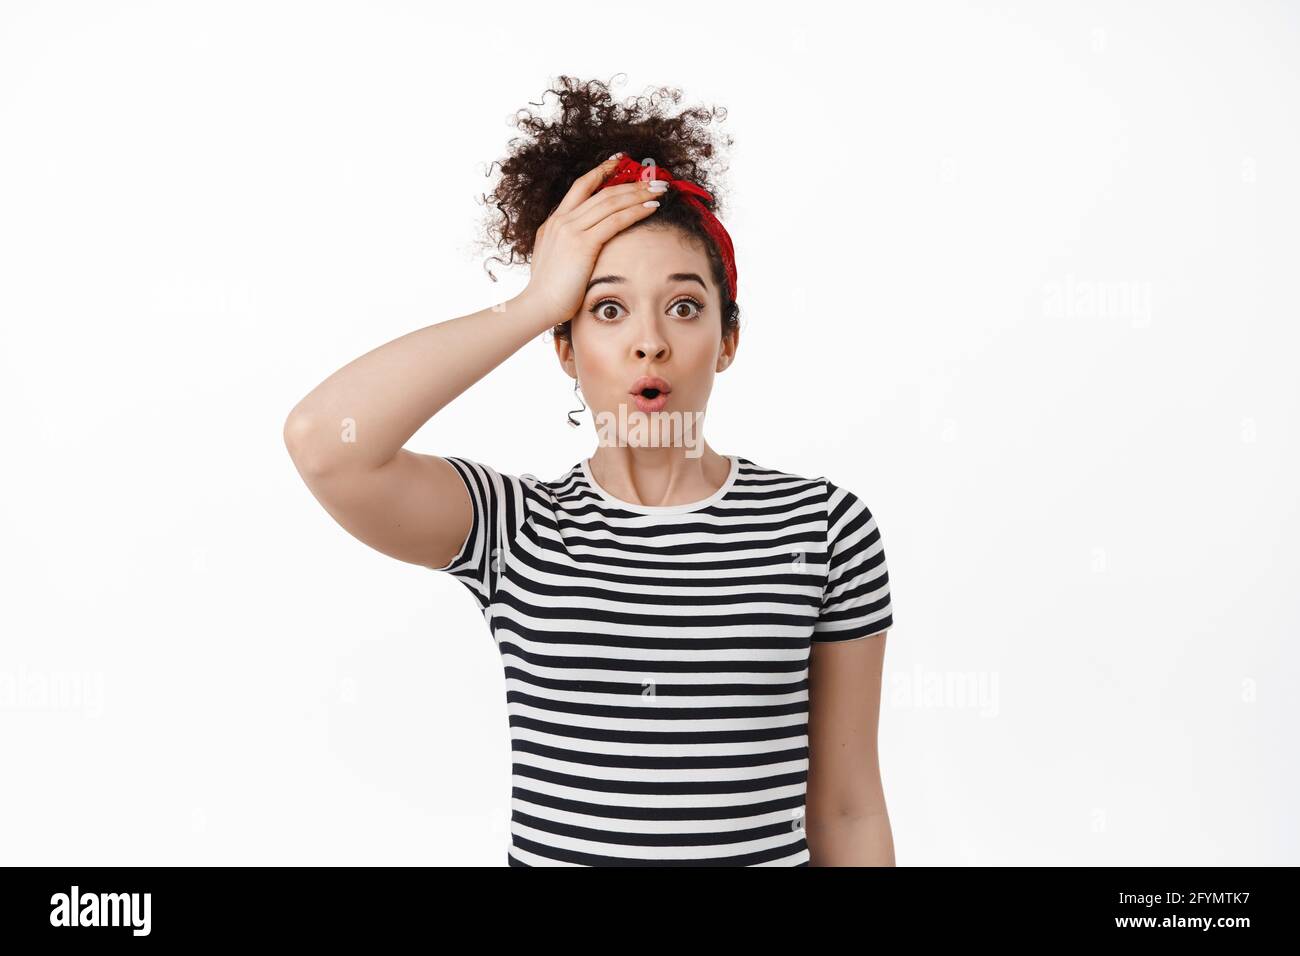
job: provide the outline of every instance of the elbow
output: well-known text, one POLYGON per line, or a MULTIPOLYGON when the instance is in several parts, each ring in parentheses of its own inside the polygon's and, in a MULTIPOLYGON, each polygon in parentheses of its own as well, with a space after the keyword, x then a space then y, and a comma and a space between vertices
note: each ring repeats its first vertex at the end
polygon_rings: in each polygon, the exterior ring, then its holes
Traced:
POLYGON ((295 466, 304 478, 315 478, 329 473, 330 467, 327 457, 320 452, 319 426, 312 418, 296 409, 288 415, 283 427, 283 438, 285 446, 295 466))

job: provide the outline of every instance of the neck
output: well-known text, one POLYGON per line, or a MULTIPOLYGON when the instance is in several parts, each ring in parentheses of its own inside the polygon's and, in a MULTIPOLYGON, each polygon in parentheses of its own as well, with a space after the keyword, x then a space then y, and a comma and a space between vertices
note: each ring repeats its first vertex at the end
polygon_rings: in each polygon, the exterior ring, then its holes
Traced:
POLYGON ((696 457, 687 457, 685 448, 675 447, 641 448, 622 446, 601 446, 590 456, 589 465, 593 478, 610 495, 635 504, 654 507, 691 503, 709 497, 723 485, 731 472, 731 460, 715 452, 705 440, 702 454, 696 457))

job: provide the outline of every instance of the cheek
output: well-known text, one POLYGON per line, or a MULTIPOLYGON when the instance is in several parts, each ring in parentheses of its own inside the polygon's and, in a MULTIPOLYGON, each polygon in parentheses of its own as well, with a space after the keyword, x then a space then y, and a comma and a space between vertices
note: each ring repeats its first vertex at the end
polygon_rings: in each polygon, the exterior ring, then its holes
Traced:
POLYGON ((614 337, 598 334, 602 330, 594 330, 597 334, 589 328, 574 328, 571 334, 571 342, 577 366, 581 373, 594 387, 610 378, 617 369, 622 350, 614 337))
POLYGON ((692 329, 690 334, 680 336, 674 343, 674 352, 681 363, 692 368, 711 368, 715 360, 720 344, 711 329, 692 329))

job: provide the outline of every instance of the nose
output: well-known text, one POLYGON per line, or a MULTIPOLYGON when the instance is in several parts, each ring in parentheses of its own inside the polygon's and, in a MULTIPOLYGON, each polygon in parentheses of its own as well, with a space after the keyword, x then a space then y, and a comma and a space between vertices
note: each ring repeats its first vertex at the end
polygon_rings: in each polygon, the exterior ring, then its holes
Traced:
POLYGON ((666 340, 655 321, 651 320, 641 324, 633 344, 635 356, 638 360, 652 359, 658 361, 666 360, 669 356, 670 350, 666 340))

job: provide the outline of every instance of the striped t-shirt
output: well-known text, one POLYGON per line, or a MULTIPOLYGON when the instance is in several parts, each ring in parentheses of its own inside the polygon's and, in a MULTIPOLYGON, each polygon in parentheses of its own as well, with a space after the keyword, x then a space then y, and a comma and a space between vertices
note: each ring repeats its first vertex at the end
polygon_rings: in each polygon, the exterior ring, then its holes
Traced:
POLYGON ((888 576, 878 523, 859 497, 823 478, 802 478, 731 455, 732 468, 724 484, 707 499, 683 505, 643 506, 612 497, 593 478, 586 458, 554 481, 507 474, 463 457, 448 457, 468 488, 474 521, 459 554, 441 569, 466 584, 481 608, 504 663, 512 754, 512 812, 507 864, 514 866, 801 866, 810 863, 803 823, 809 756, 808 726, 810 644, 877 636, 893 624, 888 576))

